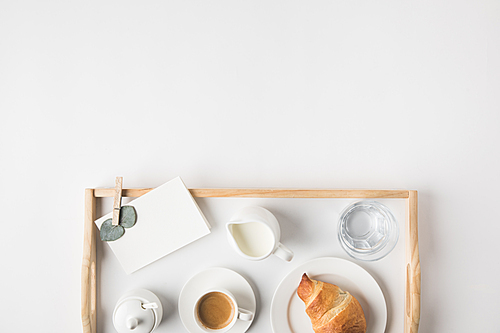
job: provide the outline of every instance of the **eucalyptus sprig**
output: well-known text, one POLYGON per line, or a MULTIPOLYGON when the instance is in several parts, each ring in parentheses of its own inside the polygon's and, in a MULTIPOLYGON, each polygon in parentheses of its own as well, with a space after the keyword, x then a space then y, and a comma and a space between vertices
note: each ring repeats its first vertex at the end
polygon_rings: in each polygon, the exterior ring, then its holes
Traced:
POLYGON ((135 208, 132 206, 122 206, 120 209, 119 225, 112 225, 112 218, 108 219, 103 222, 100 229, 100 237, 102 241, 115 241, 123 236, 125 232, 125 228, 129 228, 133 227, 136 223, 137 219, 137 214, 135 208))

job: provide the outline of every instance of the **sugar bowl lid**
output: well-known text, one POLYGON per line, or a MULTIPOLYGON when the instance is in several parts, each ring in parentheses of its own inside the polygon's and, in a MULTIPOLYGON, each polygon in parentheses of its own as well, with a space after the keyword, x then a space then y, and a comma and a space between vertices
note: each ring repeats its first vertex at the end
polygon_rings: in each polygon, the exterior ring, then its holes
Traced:
POLYGON ((113 314, 113 323, 116 330, 120 333, 151 333, 160 324, 162 314, 161 304, 157 296, 146 290, 142 289, 133 291, 127 293, 118 301, 113 314))

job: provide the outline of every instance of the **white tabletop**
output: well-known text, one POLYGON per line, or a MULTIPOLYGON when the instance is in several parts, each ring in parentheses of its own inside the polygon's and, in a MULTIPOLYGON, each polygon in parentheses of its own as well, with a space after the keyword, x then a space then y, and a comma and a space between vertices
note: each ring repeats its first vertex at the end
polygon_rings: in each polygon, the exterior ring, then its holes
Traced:
MULTIPOLYGON (((412 189, 419 190, 419 237, 422 275, 421 332, 490 332, 500 306, 499 265, 497 253, 500 152, 497 145, 500 140, 500 7, 496 0, 412 2, 398 1, 176 1, 108 1, 66 2, 26 0, 0 3, 0 178, 2 274, 0 288, 1 331, 81 332, 80 286, 83 240, 84 188, 113 186, 116 175, 124 176, 124 187, 155 187, 179 175, 189 187, 248 187, 412 189)), ((140 286, 156 291, 165 302, 165 320, 158 330, 166 333, 170 326, 182 332, 176 312, 176 298, 184 282, 201 269, 215 265, 231 268, 249 279, 256 291, 260 310, 251 330, 257 333, 271 332, 268 314, 271 294, 285 274, 300 263, 318 256, 345 257, 331 232, 313 233, 312 225, 330 227, 338 209, 323 200, 261 201, 283 221, 283 242, 298 254, 290 264, 272 258, 251 264, 237 257, 226 244, 221 225, 238 206, 248 203, 246 199, 221 204, 215 199, 201 199, 200 204, 215 227, 211 235, 130 276, 123 275, 111 253, 100 247, 99 327, 110 333, 110 306, 126 288, 140 286), (190 261, 202 246, 210 249, 201 263, 190 261), (274 272, 267 279, 262 272, 274 272)), ((402 261, 400 247, 382 263, 361 265, 373 274, 388 297, 389 333, 401 332, 401 266, 391 264, 402 261)))

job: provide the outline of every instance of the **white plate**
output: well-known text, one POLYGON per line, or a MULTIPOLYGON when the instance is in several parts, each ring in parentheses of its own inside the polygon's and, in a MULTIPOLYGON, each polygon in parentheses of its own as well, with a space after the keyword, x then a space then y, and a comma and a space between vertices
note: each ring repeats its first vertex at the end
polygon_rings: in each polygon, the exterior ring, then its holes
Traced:
POLYGON ((296 294, 297 288, 304 273, 314 279, 338 285, 342 290, 349 291, 359 302, 363 309, 367 323, 367 333, 383 333, 386 327, 387 313, 385 298, 378 284, 370 274, 359 266, 347 260, 336 258, 318 258, 305 263, 296 268, 284 278, 275 291, 271 305, 271 325, 274 333, 314 333, 310 319, 306 313, 304 303, 296 294))
MULTIPOLYGON (((247 280, 237 273, 229 269, 216 267, 208 269, 197 274, 190 279, 184 286, 180 294, 178 303, 179 313, 182 323, 189 333, 204 333, 197 325, 194 318, 194 306, 199 296, 209 289, 214 288, 222 288, 231 292, 236 299, 239 307, 246 309, 254 313, 254 318, 256 311, 256 301, 254 292, 247 280)), ((245 333, 253 321, 247 321, 237 320, 236 324, 227 332, 234 333, 245 333)))

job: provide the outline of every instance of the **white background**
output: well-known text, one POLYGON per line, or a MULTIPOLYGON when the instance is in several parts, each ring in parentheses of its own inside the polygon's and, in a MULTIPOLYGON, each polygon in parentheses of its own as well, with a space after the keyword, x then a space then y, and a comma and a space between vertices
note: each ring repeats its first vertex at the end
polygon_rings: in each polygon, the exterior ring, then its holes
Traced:
MULTIPOLYGON (((189 187, 396 188, 419 190, 420 207, 419 234, 422 275, 421 332, 493 332, 500 307, 498 240, 499 231, 500 143, 500 2, 496 1, 119 1, 1 1, 0 6, 0 190, 1 214, 0 248, 2 261, 0 283, 2 331, 43 332, 80 332, 80 274, 83 240, 83 188, 113 186, 115 176, 123 175, 125 187, 155 187, 179 174, 189 187)), ((271 332, 264 322, 254 332, 271 332)))

